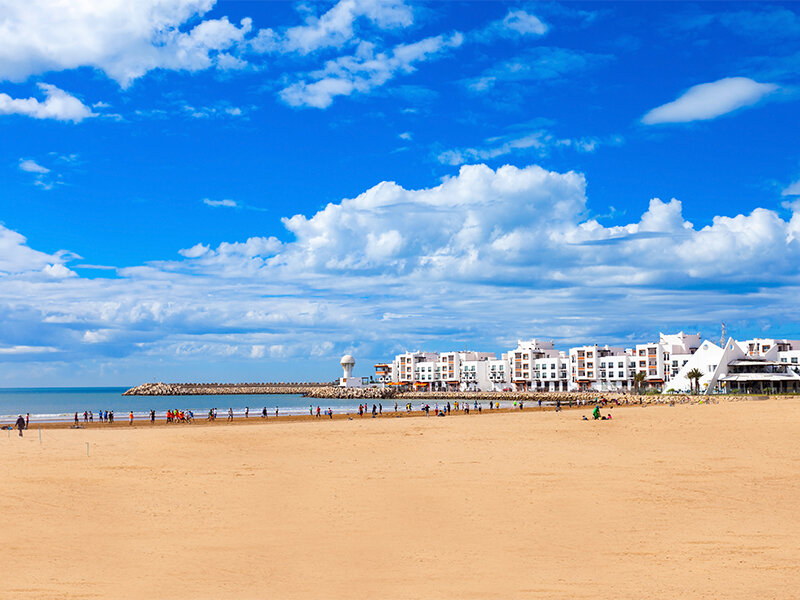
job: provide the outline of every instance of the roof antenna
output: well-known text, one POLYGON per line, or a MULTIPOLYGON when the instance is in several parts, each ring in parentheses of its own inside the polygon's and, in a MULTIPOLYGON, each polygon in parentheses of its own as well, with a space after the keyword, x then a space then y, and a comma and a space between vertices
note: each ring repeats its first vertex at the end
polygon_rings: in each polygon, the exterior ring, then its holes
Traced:
POLYGON ((724 348, 726 343, 727 338, 726 335, 726 324, 723 322, 721 322, 721 340, 720 345, 723 349, 724 348))

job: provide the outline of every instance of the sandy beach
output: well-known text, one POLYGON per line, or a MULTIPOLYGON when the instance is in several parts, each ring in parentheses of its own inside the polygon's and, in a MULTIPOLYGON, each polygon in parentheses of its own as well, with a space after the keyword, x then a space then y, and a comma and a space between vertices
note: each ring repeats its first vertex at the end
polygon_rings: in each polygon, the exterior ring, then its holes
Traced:
POLYGON ((119 426, 81 429, 47 429, 26 431, 24 439, 1 431, 3 490, 0 499, 3 529, 0 551, 5 595, 16 598, 398 598, 743 598, 795 598, 800 585, 800 399, 776 399, 716 404, 612 408, 613 421, 582 421, 591 409, 471 414, 445 418, 299 419, 263 423, 258 417, 230 426, 128 427, 119 414, 119 426))

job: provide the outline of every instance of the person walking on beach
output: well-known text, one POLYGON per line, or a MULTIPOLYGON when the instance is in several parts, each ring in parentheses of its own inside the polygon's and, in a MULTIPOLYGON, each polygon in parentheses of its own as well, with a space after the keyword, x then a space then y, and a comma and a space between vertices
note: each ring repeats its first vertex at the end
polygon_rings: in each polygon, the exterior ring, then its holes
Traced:
POLYGON ((88 421, 88 412, 86 411, 84 411, 83 416, 84 423, 87 423, 88 421))
POLYGON ((275 416, 278 417, 279 415, 279 408, 277 405, 275 408, 275 416))
POLYGON ((78 414, 79 413, 75 412, 74 417, 74 424, 77 425, 79 424, 78 414))
POLYGON ((130 411, 129 416, 129 425, 132 425, 134 420, 134 415, 133 411, 130 411))
POLYGON ((233 421, 233 414, 232 407, 229 407, 227 420, 228 422, 233 421))
POLYGON ((333 415, 332 409, 329 407, 327 412, 330 419, 334 418, 333 417, 332 415, 333 415))
POLYGON ((92 422, 93 422, 93 412, 91 411, 89 411, 89 421, 92 422))
POLYGON ((309 406, 310 416, 313 416, 313 405, 311 405, 309 406))
POLYGON ((156 423, 155 422, 155 416, 156 418, 155 410, 151 409, 150 412, 150 419, 152 424, 156 423))
POLYGON ((316 412, 316 417, 318 418, 320 417, 320 413, 321 409, 320 406, 318 406, 316 412))
POLYGON ((267 408, 265 407, 263 407, 262 414, 262 418, 267 418, 267 408))
POLYGON ((363 404, 359 404, 359 409, 358 407, 359 415, 360 417, 364 417, 363 416, 364 409, 363 404))
POLYGON ((22 432, 26 427, 26 422, 22 415, 19 415, 19 416, 16 422, 16 426, 19 432, 19 437, 23 437, 23 433, 22 432))
POLYGON ((245 413, 245 418, 249 418, 249 407, 246 406, 245 413))
POLYGON ((377 407, 374 403, 372 409, 372 414, 373 418, 375 418, 377 413, 377 407))

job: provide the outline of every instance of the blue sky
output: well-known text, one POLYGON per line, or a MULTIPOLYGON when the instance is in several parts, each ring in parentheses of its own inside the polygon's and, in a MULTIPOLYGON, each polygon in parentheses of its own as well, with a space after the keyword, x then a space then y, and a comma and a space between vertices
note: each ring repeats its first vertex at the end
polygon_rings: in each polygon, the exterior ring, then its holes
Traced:
POLYGON ((660 331, 698 331, 715 338, 724 319, 731 334, 800 337, 797 309, 800 272, 800 11, 795 3, 534 3, 347 0, 321 3, 149 0, 65 6, 43 0, 0 2, 0 386, 133 384, 146 380, 264 380, 334 378, 342 352, 357 356, 357 374, 369 374, 369 365, 405 349, 471 348, 504 351, 524 337, 554 338, 560 347, 589 342, 625 344, 653 339, 660 331))

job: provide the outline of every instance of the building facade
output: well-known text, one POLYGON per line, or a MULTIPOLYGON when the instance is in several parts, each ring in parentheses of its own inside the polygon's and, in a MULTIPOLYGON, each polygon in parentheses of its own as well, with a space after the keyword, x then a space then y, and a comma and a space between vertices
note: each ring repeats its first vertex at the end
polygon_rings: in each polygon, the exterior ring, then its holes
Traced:
POLYGON ((636 344, 629 348, 593 344, 573 347, 565 351, 555 349, 554 342, 538 339, 518 340, 516 347, 498 356, 492 352, 462 351, 432 352, 407 352, 396 355, 392 361, 376 364, 374 381, 379 385, 399 385, 411 389, 428 391, 552 391, 628 392, 634 390, 639 382, 640 391, 688 392, 693 384, 686 375, 697 368, 701 373, 700 386, 703 393, 766 390, 800 390, 800 340, 757 338, 740 342, 730 339, 722 346, 701 338, 701 334, 659 334, 657 341, 636 344))

